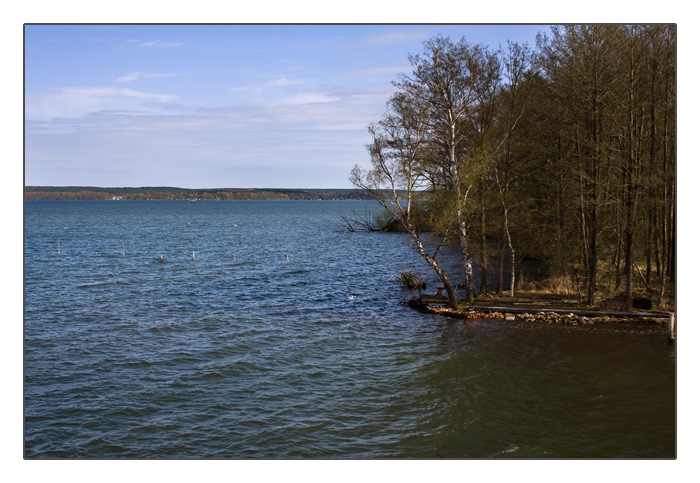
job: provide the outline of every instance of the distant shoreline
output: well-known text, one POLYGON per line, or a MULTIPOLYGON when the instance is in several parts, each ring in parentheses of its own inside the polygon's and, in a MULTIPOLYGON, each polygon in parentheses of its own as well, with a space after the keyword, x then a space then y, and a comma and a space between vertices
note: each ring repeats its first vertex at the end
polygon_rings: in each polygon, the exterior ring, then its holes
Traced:
POLYGON ((170 187, 115 187, 109 188, 82 186, 59 187, 45 186, 25 186, 24 191, 24 200, 31 200, 367 200, 371 199, 362 190, 356 189, 297 189, 275 188, 235 188, 193 189, 170 187))

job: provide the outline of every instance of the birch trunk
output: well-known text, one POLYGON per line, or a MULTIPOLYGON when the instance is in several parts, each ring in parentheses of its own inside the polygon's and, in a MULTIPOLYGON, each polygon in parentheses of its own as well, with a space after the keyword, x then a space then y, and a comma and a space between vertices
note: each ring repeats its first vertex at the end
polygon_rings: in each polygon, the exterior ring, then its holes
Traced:
POLYGON ((413 229, 408 229, 411 235, 419 253, 424 259, 434 270, 443 284, 447 293, 448 299, 448 306, 451 308, 457 308, 458 304, 458 300, 454 286, 451 282, 448 275, 437 259, 428 253, 418 235, 413 229))

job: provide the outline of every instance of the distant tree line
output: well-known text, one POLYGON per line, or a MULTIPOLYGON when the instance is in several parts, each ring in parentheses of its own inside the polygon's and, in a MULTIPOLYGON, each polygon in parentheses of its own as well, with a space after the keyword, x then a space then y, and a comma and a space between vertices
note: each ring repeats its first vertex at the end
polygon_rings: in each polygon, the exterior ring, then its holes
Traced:
POLYGON ((438 36, 425 42, 423 53, 408 56, 413 72, 399 77, 382 119, 368 127, 372 141, 367 147, 373 167, 366 171, 356 166, 349 179, 378 201, 400 221, 419 251, 444 283, 451 306, 458 302, 454 284, 438 260, 438 253, 448 239, 458 240, 464 265, 465 300, 472 302, 477 291, 485 293, 488 270, 497 270, 499 293, 505 283, 514 291, 517 261, 527 256, 543 260, 550 277, 576 289, 589 305, 601 294, 623 293, 628 303, 639 290, 661 302, 675 286, 676 244, 676 30, 674 25, 572 25, 551 27, 550 33, 539 33, 536 48, 509 42, 499 50, 438 36), (414 218, 417 206, 430 211, 433 223, 431 243, 427 244, 414 218), (474 287, 474 270, 481 270, 481 287, 474 287), (495 268, 488 265, 490 255, 500 261, 495 268), (417 201, 417 193, 430 195, 417 201))
POLYGON ((111 200, 117 198, 124 200, 185 200, 192 199, 215 200, 362 200, 370 199, 367 194, 357 189, 208 189, 199 190, 163 187, 123 188, 69 187, 31 187, 25 187, 25 199, 30 200, 111 200))

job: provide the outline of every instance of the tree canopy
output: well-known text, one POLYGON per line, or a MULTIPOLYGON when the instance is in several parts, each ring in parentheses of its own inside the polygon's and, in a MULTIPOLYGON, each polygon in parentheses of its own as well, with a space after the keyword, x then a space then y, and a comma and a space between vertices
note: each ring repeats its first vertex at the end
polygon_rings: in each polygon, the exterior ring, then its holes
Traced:
POLYGON ((440 36, 427 40, 421 53, 408 55, 413 72, 399 76, 383 118, 368 127, 372 141, 367 147, 373 167, 365 172, 356 166, 350 180, 389 209, 411 235, 419 252, 445 282, 451 306, 457 303, 452 283, 437 259, 438 250, 448 238, 458 239, 464 266, 465 299, 471 303, 476 292, 474 266, 481 268, 480 291, 484 291, 489 259, 497 258, 498 291, 503 290, 505 266, 511 266, 509 289, 514 292, 517 259, 536 257, 547 267, 549 278, 580 294, 589 305, 602 293, 623 292, 628 301, 640 289, 663 303, 668 284, 675 281, 676 204, 675 151, 676 32, 674 25, 559 25, 538 36, 536 48, 509 42, 498 50, 440 36), (436 252, 428 253, 414 222, 415 205, 430 211, 438 239, 436 252))

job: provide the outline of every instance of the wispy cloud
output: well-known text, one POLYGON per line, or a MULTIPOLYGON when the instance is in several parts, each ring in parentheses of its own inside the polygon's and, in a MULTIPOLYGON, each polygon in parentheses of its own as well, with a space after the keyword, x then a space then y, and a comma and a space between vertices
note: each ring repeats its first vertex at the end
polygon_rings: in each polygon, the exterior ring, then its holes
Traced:
POLYGON ((166 77, 179 75, 174 73, 159 73, 137 72, 132 72, 118 78, 113 82, 118 83, 126 83, 131 82, 142 79, 148 79, 166 77))
POLYGON ((28 95, 25 100, 25 105, 27 118, 70 118, 84 116, 92 112, 114 109, 119 110, 137 110, 144 101, 173 102, 177 96, 141 91, 120 87, 67 87, 35 95, 28 95))
POLYGON ((317 92, 305 92, 284 97, 272 103, 274 105, 299 105, 323 103, 334 102, 341 100, 341 97, 327 93, 317 92))
MULTIPOLYGON (((380 118, 386 95, 349 92, 339 89, 293 94, 285 97, 275 104, 232 105, 215 108, 198 108, 159 100, 160 95, 127 89, 72 89, 51 100, 62 105, 79 103, 86 114, 80 117, 66 117, 79 111, 69 112, 54 105, 55 113, 63 115, 45 120, 29 119, 27 131, 28 153, 34 160, 27 172, 28 183, 47 184, 47 179, 64 182, 85 176, 81 184, 97 184, 86 177, 89 171, 69 170, 73 159, 78 155, 112 171, 99 175, 123 184, 167 182, 161 177, 186 178, 195 186, 206 186, 213 173, 217 173, 217 181, 229 186, 261 183, 258 172, 248 181, 241 177, 243 170, 255 171, 252 167, 275 166, 274 173, 266 173, 265 180, 280 186, 289 186, 316 179, 320 165, 329 170, 340 184, 347 179, 348 167, 366 158, 366 124, 380 118), (168 170, 151 174, 147 172, 154 159, 167 160, 168 170), (194 179, 191 172, 193 158, 207 165, 196 173, 203 179, 194 179), (281 160, 288 159, 291 151, 298 157, 286 172, 281 160), (52 171, 51 165, 61 165, 60 173, 52 171), (137 109, 127 110, 130 100, 137 109), (132 171, 134 178, 125 177, 132 171)), ((168 182, 177 185, 183 182, 168 182)))
POLYGON ((402 43, 405 42, 412 42, 418 40, 425 40, 433 34, 426 30, 414 31, 396 30, 385 33, 365 36, 359 40, 360 45, 371 46, 377 46, 402 43))
MULTIPOLYGON (((185 178, 192 187, 205 187, 212 183, 230 186, 254 186, 269 182, 277 186, 293 187, 316 183, 320 168, 334 171, 334 179, 343 180, 347 178, 348 167, 363 157, 364 130, 347 130, 348 126, 338 126, 321 134, 310 125, 293 122, 275 125, 285 113, 296 118, 300 109, 295 106, 286 106, 283 111, 232 109, 227 112, 189 114, 170 116, 161 115, 139 116, 122 112, 101 112, 81 119, 69 120, 54 120, 47 123, 31 123, 27 130, 28 155, 34 160, 26 167, 28 184, 100 184, 96 179, 109 179, 109 183, 120 185, 164 184, 182 185, 185 178), (75 162, 76 158, 91 159, 90 170, 75 162), (293 152, 301 159, 284 164, 293 152), (255 170, 268 167, 264 178, 255 170), (348 154, 340 151, 350 145, 354 152, 348 154), (270 137, 270 129, 274 129, 275 136, 270 137)), ((318 117, 321 113, 306 110, 301 118, 318 117)))
POLYGON ((170 48, 177 47, 185 45, 185 42, 174 42, 154 41, 146 41, 139 44, 145 47, 170 48))
POLYGON ((245 92, 254 94, 258 96, 264 96, 257 98, 257 102, 267 103, 266 99, 277 97, 282 93, 283 96, 294 90, 299 91, 298 86, 305 86, 314 85, 313 81, 301 79, 296 79, 284 76, 280 76, 257 84, 247 84, 228 88, 229 92, 240 93, 245 92))
POLYGON ((286 86, 303 84, 305 81, 297 79, 280 78, 269 81, 266 86, 273 87, 279 87, 286 86))
POLYGON ((186 106, 177 103, 156 101, 150 101, 148 102, 144 102, 142 105, 147 108, 150 108, 166 112, 183 112, 189 110, 186 106))

